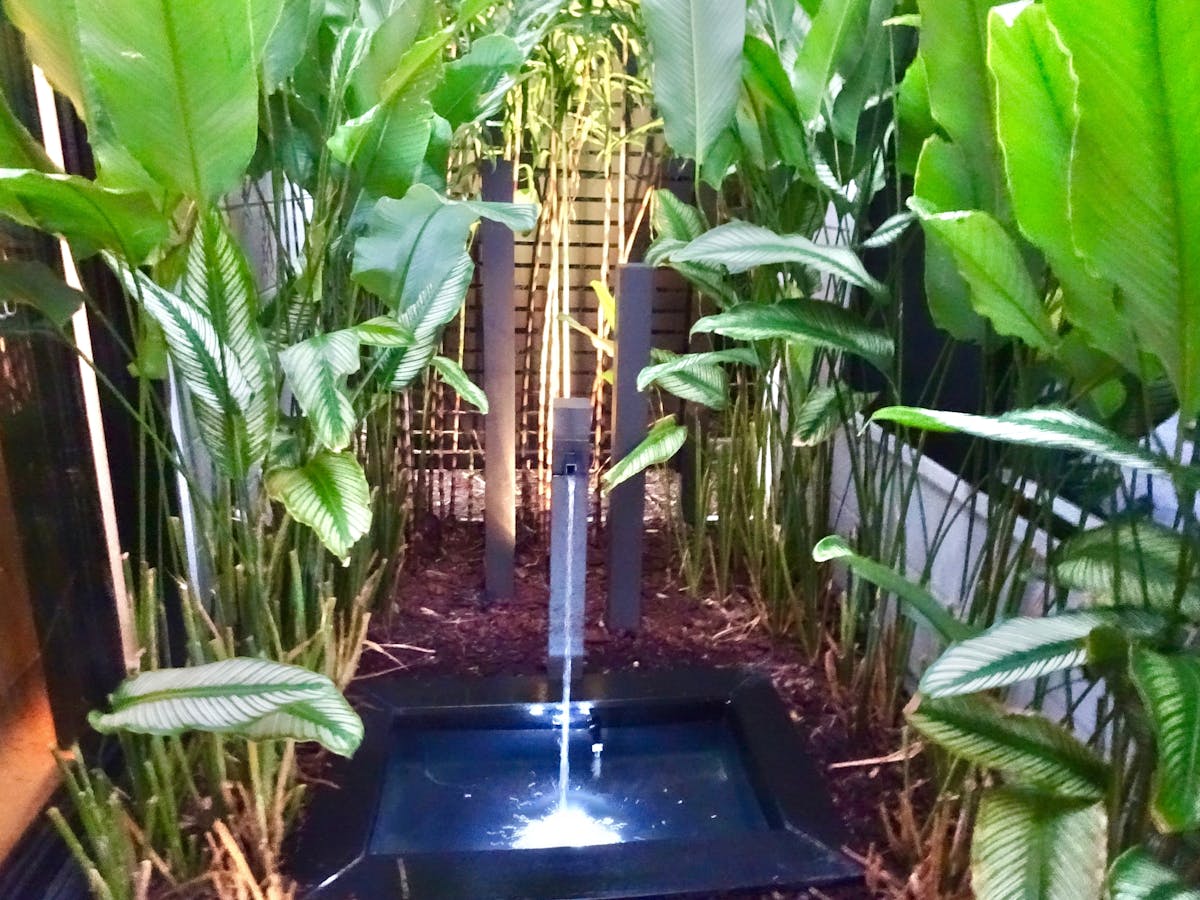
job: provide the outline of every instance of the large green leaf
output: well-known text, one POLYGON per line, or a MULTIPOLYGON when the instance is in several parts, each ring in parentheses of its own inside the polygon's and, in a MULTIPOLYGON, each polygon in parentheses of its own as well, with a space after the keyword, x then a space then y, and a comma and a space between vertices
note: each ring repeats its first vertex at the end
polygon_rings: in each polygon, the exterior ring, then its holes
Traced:
POLYGON ((601 478, 604 487, 607 492, 651 466, 666 462, 682 447, 687 437, 687 427, 676 423, 674 416, 666 416, 655 422, 650 429, 645 439, 621 459, 615 462, 601 478))
POLYGON ((641 8, 649 43, 655 103, 663 117, 667 142, 677 155, 693 159, 701 166, 722 133, 733 122, 741 84, 743 43, 745 35, 745 4, 715 0, 643 0, 641 8))
POLYGON ((310 48, 310 43, 316 31, 325 4, 319 0, 283 0, 279 19, 270 34, 263 51, 261 62, 262 80, 269 93, 291 75, 310 48))
POLYGON ((1134 848, 1125 852, 1113 863, 1108 876, 1108 895, 1111 900, 1200 900, 1200 889, 1190 888, 1173 872, 1153 859, 1146 851, 1140 848, 1134 848))
POLYGON ((1070 173, 1070 216, 1074 241, 1094 269, 1120 287, 1122 308, 1143 346, 1158 357, 1179 392, 1182 408, 1190 415, 1200 411, 1200 330, 1200 91, 1200 32, 1194 26, 1195 6, 1185 0, 1105 0, 1091 3, 1051 0, 1045 7, 1071 55, 1072 67, 1078 79, 1078 120, 1070 173))
POLYGON ((990 440, 1029 446, 1044 447, 1086 454, 1116 465, 1165 474, 1172 474, 1171 460, 1145 451, 1137 445, 1107 429, 1066 409, 1051 407, 1017 410, 994 417, 911 407, 894 406, 881 409, 873 414, 872 421, 891 421, 904 426, 940 432, 959 432, 990 440))
POLYGON ((31 169, 46 172, 52 171, 55 167, 42 146, 29 132, 13 112, 2 90, 0 90, 0 168, 31 169))
POLYGON ((1050 350, 1058 340, 1056 330, 1017 246, 1002 226, 988 214, 980 211, 957 211, 931 214, 914 203, 920 215, 922 227, 948 248, 960 273, 970 288, 971 303, 976 312, 988 319, 998 333, 1017 338, 1035 349, 1050 350))
POLYGON ((1124 319, 1118 315, 1113 296, 1113 285, 1088 273, 1072 241, 1068 205, 1068 178, 1076 120, 1075 85, 1069 57, 1041 5, 1027 2, 992 9, 988 19, 988 65, 996 84, 996 124, 1013 209, 1020 231, 1043 251, 1062 286, 1067 317, 1098 348, 1137 372, 1136 345, 1124 319))
POLYGON ((91 84, 119 143, 159 182, 201 201, 213 200, 239 183, 255 150, 258 128, 258 89, 254 37, 248 0, 158 0, 136 4, 121 0, 76 0, 81 45, 91 84))
POLYGON ((765 143, 780 161, 803 171, 812 168, 807 145, 808 139, 796 101, 796 95, 776 49, 757 37, 748 35, 744 47, 743 91, 744 103, 749 105, 765 143))
POLYGON ((0 217, 7 217, 21 224, 65 237, 79 256, 87 256, 101 249, 113 250, 132 263, 139 263, 167 238, 167 220, 157 211, 148 197, 141 193, 104 188, 87 179, 60 174, 49 174, 33 170, 0 168, 0 217))
POLYGON ((695 207, 684 202, 667 189, 658 188, 654 191, 651 212, 651 225, 656 237, 674 240, 685 243, 700 237, 705 229, 704 221, 699 211, 695 207))
POLYGON ((346 377, 360 369, 360 340, 353 330, 343 330, 315 336, 285 349, 279 353, 280 362, 302 410, 311 423, 318 439, 328 450, 339 451, 350 445, 357 423, 354 409, 346 389, 346 377))
POLYGON ((916 710, 908 713, 908 722, 922 734, 953 754, 985 768, 999 770, 1012 782, 1041 789, 1060 796, 1096 800, 1104 798, 1110 777, 1108 765, 1068 731, 1035 713, 1011 712, 985 697, 952 697, 938 700, 924 699, 916 710))
POLYGON ((175 735, 189 731, 236 735, 255 740, 289 739, 318 742, 334 753, 349 757, 355 752, 363 737, 362 721, 327 677, 303 668, 260 659, 234 658, 201 665, 148 671, 124 681, 110 697, 110 712, 92 711, 88 720, 95 729, 104 733, 127 732, 156 735, 175 735))
POLYGON ((84 88, 85 77, 79 43, 79 32, 76 21, 76 0, 4 0, 4 14, 24 35, 25 49, 30 61, 42 69, 51 85, 73 103, 81 115, 85 115, 84 88))
POLYGON ((1112 628, 1134 637, 1157 634, 1165 627, 1165 619, 1147 611, 1128 609, 1104 609, 1066 612, 1046 617, 1014 617, 995 625, 982 634, 953 644, 924 673, 918 688, 924 695, 935 698, 966 694, 1002 687, 1083 665, 1088 659, 1088 637, 1099 628, 1112 628))
POLYGON ((59 275, 42 263, 34 261, 0 260, 0 304, 16 304, 28 306, 36 310, 58 328, 64 328, 86 299, 83 293, 67 286, 59 275))
POLYGON ((463 124, 481 119, 495 112, 509 87, 513 84, 512 77, 524 61, 525 55, 512 38, 501 34, 487 34, 474 41, 466 54, 448 64, 441 82, 434 90, 431 97, 434 109, 456 129, 463 124))
POLYGON ((425 97, 406 92, 375 106, 362 115, 338 127, 328 143, 331 155, 357 172, 363 189, 372 196, 402 197, 417 180, 428 151, 433 125, 433 111, 425 97))
POLYGON ((1155 739, 1157 754, 1155 777, 1153 812, 1156 823, 1161 830, 1174 833, 1200 828, 1200 657, 1180 654, 1164 655, 1142 647, 1134 647, 1130 657, 1130 674, 1146 708, 1155 739))
POLYGON ((312 528, 322 542, 344 565, 348 565, 350 548, 369 530, 372 518, 369 487, 362 469, 352 453, 321 451, 301 467, 275 468, 267 474, 266 484, 269 494, 281 503, 295 520, 312 528))
POLYGON ((807 299, 795 299, 773 304, 740 304, 727 311, 700 319, 693 325, 692 333, 716 333, 740 340, 781 339, 858 355, 886 372, 894 349, 891 338, 867 326, 852 312, 834 303, 807 299))
POLYGON ((432 366, 446 383, 463 399, 475 406, 480 412, 486 414, 490 408, 486 395, 482 389, 472 381, 460 365, 454 360, 441 356, 434 356, 431 361, 432 366))
POLYGON ((758 366, 757 356, 751 348, 735 348, 727 350, 678 355, 660 350, 651 352, 654 364, 643 369, 638 376, 637 386, 639 391, 643 391, 653 384, 682 399, 698 403, 713 409, 724 409, 728 402, 728 377, 722 366, 729 363, 758 366))
POLYGON ((956 618, 925 588, 910 581, 891 568, 854 552, 843 537, 831 535, 824 538, 813 548, 812 555, 816 562, 838 561, 860 577, 895 595, 902 601, 901 610, 913 620, 932 629, 944 642, 961 641, 978 634, 978 630, 956 618))
POLYGON ((733 221, 714 228, 670 254, 671 262, 682 263, 688 262, 724 265, 731 273, 739 273, 758 266, 797 263, 837 277, 849 283, 866 289, 877 295, 886 295, 886 288, 867 273, 858 257, 847 248, 819 245, 799 234, 779 235, 763 227, 740 221, 733 221))
POLYGON ((822 102, 829 93, 831 82, 847 49, 857 41, 861 41, 871 0, 822 0, 798 55, 794 70, 795 102, 805 120, 813 119, 822 109, 822 102))
POLYGON ((380 368, 380 381, 394 391, 400 391, 409 387, 427 368, 436 354, 440 341, 440 332, 435 332, 421 337, 405 348, 387 351, 385 358, 380 368))
POLYGON ((1102 888, 1106 855, 1107 821, 1104 805, 1031 791, 1007 788, 986 790, 980 806, 972 844, 972 886, 976 900, 1097 900, 1102 888))

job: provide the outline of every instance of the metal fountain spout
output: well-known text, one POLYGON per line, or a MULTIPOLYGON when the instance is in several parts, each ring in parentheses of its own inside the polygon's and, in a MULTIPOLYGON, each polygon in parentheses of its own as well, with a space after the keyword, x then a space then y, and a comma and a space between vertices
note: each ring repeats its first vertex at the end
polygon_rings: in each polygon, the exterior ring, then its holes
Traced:
POLYGON ((554 432, 551 459, 551 542, 548 647, 548 667, 551 674, 578 678, 582 671, 585 610, 584 606, 587 554, 588 473, 590 468, 592 413, 590 402, 584 398, 565 398, 554 401, 554 432))

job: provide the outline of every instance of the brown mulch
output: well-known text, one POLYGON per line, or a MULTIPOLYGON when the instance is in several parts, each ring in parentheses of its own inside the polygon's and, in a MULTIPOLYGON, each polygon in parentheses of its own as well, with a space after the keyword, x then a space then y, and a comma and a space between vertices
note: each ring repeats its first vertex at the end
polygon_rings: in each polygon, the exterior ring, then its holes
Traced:
MULTIPOLYGON (((872 728, 867 735, 852 734, 846 709, 838 703, 822 668, 806 659, 793 642, 769 632, 745 600, 698 600, 686 594, 675 578, 669 537, 651 528, 647 535, 643 598, 644 626, 634 635, 609 633, 602 620, 607 587, 605 546, 594 540, 589 547, 585 670, 662 669, 692 665, 738 666, 768 674, 788 706, 817 765, 826 772, 834 805, 847 830, 847 850, 860 859, 886 860, 886 839, 880 809, 894 800, 902 788, 899 766, 870 764, 841 767, 836 764, 886 757, 901 745, 893 729, 872 728)), ((484 598, 482 532, 480 524, 430 523, 415 542, 391 610, 377 617, 358 677, 370 679, 388 672, 418 675, 545 674, 549 580, 547 547, 531 539, 518 548, 515 598, 489 607, 484 598)), ((863 887, 837 891, 763 895, 764 899, 827 897, 852 898, 880 896, 863 887)))

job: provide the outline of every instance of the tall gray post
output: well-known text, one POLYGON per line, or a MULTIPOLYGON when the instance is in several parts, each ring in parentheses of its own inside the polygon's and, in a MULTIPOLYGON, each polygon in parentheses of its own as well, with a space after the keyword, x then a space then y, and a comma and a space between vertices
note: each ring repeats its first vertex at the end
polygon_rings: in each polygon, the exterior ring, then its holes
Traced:
MULTIPOLYGON (((504 225, 485 219, 480 224, 480 269, 483 315, 483 386, 491 408, 485 420, 485 597, 490 602, 512 598, 514 591, 514 561, 516 518, 515 470, 516 466, 516 437, 515 256, 513 232, 504 225)), ((511 202, 513 198, 513 166, 508 160, 482 166, 482 199, 489 201, 511 202)))
MULTIPOLYGON (((612 454, 614 462, 621 460, 646 437, 648 408, 646 396, 637 390, 637 375, 649 363, 654 295, 654 268, 643 264, 628 264, 618 268, 616 301, 614 398, 612 417, 612 454)), ((607 627, 613 631, 634 631, 640 628, 645 490, 645 475, 639 474, 614 488, 610 493, 607 529, 609 541, 609 591, 606 615, 607 627)))
POLYGON ((549 671, 561 675, 568 655, 572 663, 572 675, 577 678, 582 670, 587 558, 587 517, 592 415, 590 402, 584 398, 557 399, 553 405, 554 436, 551 454, 551 526, 550 601, 548 635, 549 671))

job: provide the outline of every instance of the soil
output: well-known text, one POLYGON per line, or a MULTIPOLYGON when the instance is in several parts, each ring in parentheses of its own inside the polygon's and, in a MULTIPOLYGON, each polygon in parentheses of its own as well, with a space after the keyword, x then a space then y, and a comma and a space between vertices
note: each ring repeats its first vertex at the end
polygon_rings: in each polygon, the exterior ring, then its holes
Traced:
MULTIPOLYGON (((833 801, 849 836, 844 849, 880 875, 887 866, 887 841, 880 811, 897 798, 902 788, 899 766, 871 761, 894 752, 901 742, 893 729, 873 728, 865 735, 852 733, 847 709, 838 700, 821 666, 815 665, 786 637, 770 633, 747 600, 697 599, 687 594, 675 578, 668 537, 650 527, 647 534, 643 598, 644 626, 638 634, 610 634, 602 620, 607 586, 604 545, 594 540, 589 548, 585 664, 588 671, 676 668, 691 665, 738 666, 768 675, 784 699, 813 758, 826 773, 833 801)), ((518 547, 515 598, 489 607, 484 598, 482 531, 478 524, 442 523, 419 534, 396 592, 393 609, 377 617, 358 678, 369 679, 388 674, 546 674, 548 559, 546 547, 533 539, 518 547)), ((855 898, 885 896, 862 886, 838 891, 761 894, 762 900, 822 897, 855 898)))

